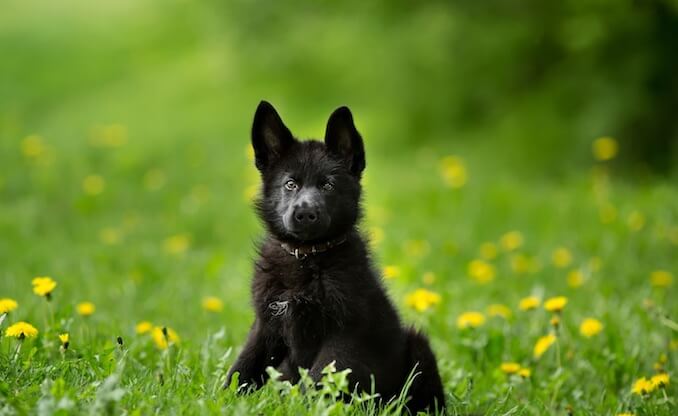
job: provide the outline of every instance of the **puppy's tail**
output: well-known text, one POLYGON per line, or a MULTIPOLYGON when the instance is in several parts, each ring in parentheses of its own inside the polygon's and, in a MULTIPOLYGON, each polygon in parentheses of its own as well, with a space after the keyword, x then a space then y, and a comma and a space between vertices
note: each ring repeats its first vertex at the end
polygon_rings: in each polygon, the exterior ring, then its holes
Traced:
POLYGON ((409 390, 409 395, 411 398, 407 403, 407 408, 415 415, 418 411, 443 412, 445 405, 445 399, 441 379, 438 370, 435 357, 426 336, 412 328, 406 329, 407 337, 407 370, 410 374, 414 368, 415 375, 409 390))

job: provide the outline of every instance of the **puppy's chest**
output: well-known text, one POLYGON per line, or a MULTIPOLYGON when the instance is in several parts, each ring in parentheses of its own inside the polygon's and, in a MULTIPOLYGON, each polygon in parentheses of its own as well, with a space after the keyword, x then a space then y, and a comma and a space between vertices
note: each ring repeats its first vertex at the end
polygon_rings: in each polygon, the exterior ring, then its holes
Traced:
POLYGON ((328 290, 334 290, 328 271, 304 263, 303 267, 298 266, 289 270, 278 270, 285 274, 268 276, 267 289, 265 294, 260 301, 261 308, 267 322, 279 331, 282 336, 290 343, 307 342, 322 335, 331 323, 329 311, 333 309, 327 294, 328 290))

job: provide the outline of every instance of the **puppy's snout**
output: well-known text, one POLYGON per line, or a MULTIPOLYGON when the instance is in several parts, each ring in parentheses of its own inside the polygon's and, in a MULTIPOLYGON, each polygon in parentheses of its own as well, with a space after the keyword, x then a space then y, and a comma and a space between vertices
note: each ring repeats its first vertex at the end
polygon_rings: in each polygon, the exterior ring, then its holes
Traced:
POLYGON ((312 224, 318 221, 319 217, 319 210, 315 207, 305 204, 295 208, 293 215, 294 221, 299 225, 303 226, 312 224))

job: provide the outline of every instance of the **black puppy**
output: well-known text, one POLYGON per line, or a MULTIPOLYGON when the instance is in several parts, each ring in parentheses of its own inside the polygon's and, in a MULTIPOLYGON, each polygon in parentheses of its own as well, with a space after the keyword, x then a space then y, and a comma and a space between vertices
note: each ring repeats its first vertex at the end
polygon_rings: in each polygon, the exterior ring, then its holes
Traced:
POLYGON ((343 106, 329 117, 324 143, 313 140, 301 142, 294 138, 270 103, 261 101, 255 114, 252 135, 256 166, 261 173, 263 187, 257 210, 268 232, 259 249, 252 286, 252 293, 256 316, 244 348, 227 376, 228 384, 234 372, 239 372, 241 382, 260 387, 266 380, 265 367, 272 366, 282 372, 285 379, 295 382, 299 379, 298 367, 308 368, 314 381, 321 379, 321 370, 334 360, 338 369, 352 368, 349 378, 351 387, 369 391, 373 375, 377 393, 386 401, 399 394, 408 376, 416 366, 417 375, 409 392, 408 409, 414 411, 444 407, 444 396, 435 358, 425 337, 412 329, 403 328, 396 312, 371 264, 366 243, 356 228, 360 215, 361 186, 360 179, 366 164, 362 139, 355 127, 350 110, 343 106))

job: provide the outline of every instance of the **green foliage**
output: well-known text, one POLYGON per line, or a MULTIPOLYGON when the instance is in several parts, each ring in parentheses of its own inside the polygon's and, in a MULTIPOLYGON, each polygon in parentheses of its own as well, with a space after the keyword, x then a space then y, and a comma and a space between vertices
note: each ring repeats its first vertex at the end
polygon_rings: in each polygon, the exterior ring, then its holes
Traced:
POLYGON ((350 104, 367 145, 364 232, 372 237, 377 266, 393 265, 399 276, 384 281, 405 322, 428 332, 439 361, 450 414, 564 414, 611 415, 627 410, 641 416, 676 414, 676 276, 678 272, 678 193, 672 180, 632 175, 624 163, 640 154, 631 130, 643 127, 657 111, 664 139, 676 138, 664 112, 673 94, 658 95, 646 87, 648 78, 660 80, 676 55, 662 52, 674 38, 662 37, 657 20, 675 15, 675 2, 491 2, 411 3, 323 2, 310 6, 299 3, 148 1, 4 1, 0 18, 0 296, 16 299, 20 307, 0 319, 0 414, 21 414, 399 414, 406 395, 379 409, 372 394, 348 392, 345 371, 329 371, 316 389, 305 375, 300 386, 275 379, 248 396, 222 384, 252 321, 248 287, 255 242, 262 231, 250 206, 259 179, 247 152, 252 112, 261 98, 272 100, 292 131, 303 137, 321 137, 329 112, 341 104, 350 104), (569 297, 558 331, 558 342, 539 359, 532 357, 535 340, 553 330, 545 310, 519 311, 518 302, 527 295, 569 297), (483 285, 468 276, 469 264, 488 241, 500 248, 491 263, 495 278, 483 285), (635 379, 655 375, 657 364, 672 377, 670 385, 645 397, 630 393, 635 379), (590 143, 604 134, 619 138, 619 158, 594 163, 590 143), (31 293, 32 277, 50 275, 58 282, 50 302, 31 293), (20 342, 4 335, 8 326, 23 320, 37 326, 38 336, 20 342), (407 295, 422 287, 440 295, 421 311, 408 307, 407 295), (488 319, 478 328, 457 329, 456 320, 465 311, 481 311, 488 319), (578 327, 586 316, 602 321, 603 332, 587 339, 578 327), (136 323, 148 320, 169 346, 159 350, 155 337, 135 332, 136 323), (501 235, 517 229, 525 242, 511 252, 501 248, 501 235), (567 247, 573 262, 563 269, 552 264, 552 252, 567 247), (532 371, 529 378, 500 371, 502 362, 515 362, 532 371), (224 309, 207 312, 200 304, 206 295, 221 298, 224 309), (487 315, 490 304, 505 304, 513 314, 506 319, 487 315), (653 270, 672 273, 673 285, 651 285, 653 270), (94 301, 97 310, 88 317, 77 315, 78 302, 94 301), (571 288, 567 277, 572 270, 582 271, 583 285, 571 288), (58 334, 70 333, 69 349, 62 348, 58 334), (173 327, 180 339, 173 341, 160 330, 173 327))

